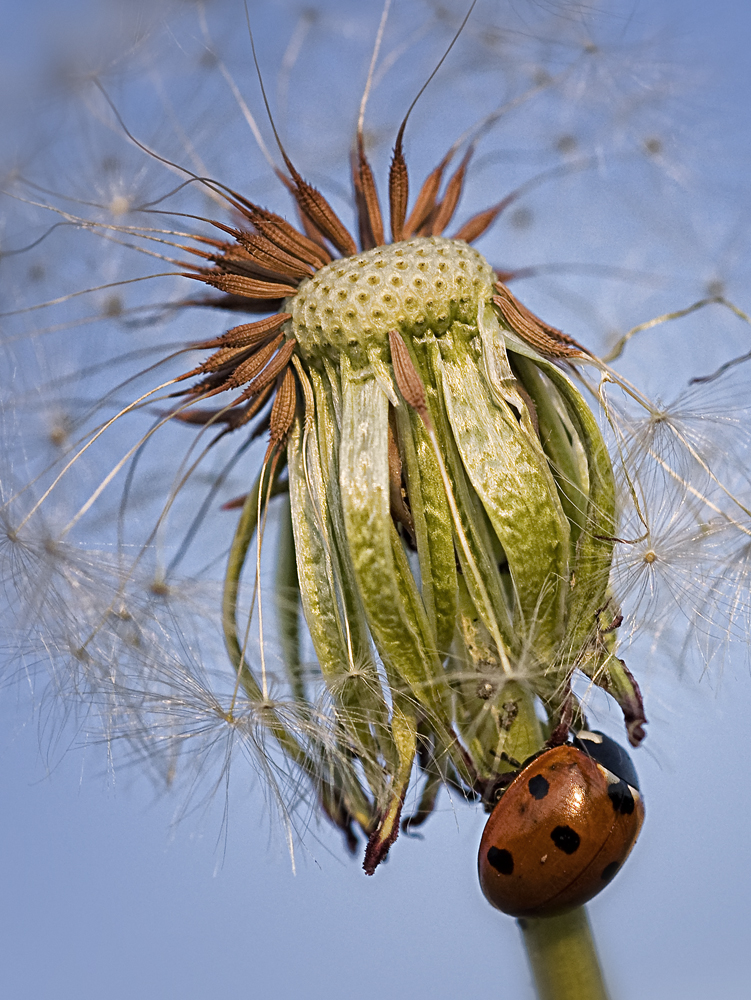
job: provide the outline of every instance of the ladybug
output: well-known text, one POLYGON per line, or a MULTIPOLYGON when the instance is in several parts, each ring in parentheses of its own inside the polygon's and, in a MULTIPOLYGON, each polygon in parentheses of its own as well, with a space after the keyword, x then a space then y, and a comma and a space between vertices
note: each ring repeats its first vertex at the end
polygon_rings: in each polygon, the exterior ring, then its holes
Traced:
POLYGON ((484 895, 493 906, 514 917, 551 916, 586 903, 606 886, 621 867, 636 841, 644 819, 644 807, 634 766, 627 752, 601 732, 580 731, 570 743, 547 749, 526 761, 491 813, 483 833, 478 858, 479 880, 484 895))

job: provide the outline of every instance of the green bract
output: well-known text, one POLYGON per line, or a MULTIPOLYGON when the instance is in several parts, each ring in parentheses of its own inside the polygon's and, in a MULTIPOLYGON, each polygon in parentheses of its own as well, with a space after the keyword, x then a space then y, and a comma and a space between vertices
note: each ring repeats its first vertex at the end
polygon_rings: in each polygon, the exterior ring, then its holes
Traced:
MULTIPOLYGON (((293 363, 299 391, 287 435, 286 453, 295 566, 294 582, 336 716, 339 764, 316 775, 326 797, 336 801, 340 826, 356 820, 370 836, 365 870, 372 871, 397 835, 400 812, 416 756, 427 776, 422 804, 412 823, 427 815, 442 780, 491 802, 504 776, 557 732, 562 739, 578 711, 570 684, 576 667, 613 692, 626 708, 634 733, 642 720, 638 691, 604 636, 599 619, 606 613, 615 524, 615 488, 610 458, 595 419, 563 367, 531 346, 527 330, 514 330, 501 301, 494 298, 497 278, 481 254, 463 241, 430 236, 414 238, 335 260, 320 268, 284 301, 283 335, 294 348, 293 363)), ((295 618, 285 615, 289 664, 300 661, 289 641, 295 618)), ((245 503, 253 515, 259 503, 257 489, 245 503)), ((304 685, 293 676, 293 688, 304 702, 304 685)))

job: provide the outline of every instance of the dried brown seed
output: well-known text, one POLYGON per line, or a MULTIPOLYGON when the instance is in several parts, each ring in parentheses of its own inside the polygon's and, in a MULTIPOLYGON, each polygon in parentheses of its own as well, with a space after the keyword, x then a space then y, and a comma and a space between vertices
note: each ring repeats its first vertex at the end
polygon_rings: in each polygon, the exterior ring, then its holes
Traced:
POLYGON ((498 294, 493 297, 493 302, 510 328, 532 346, 543 354, 552 357, 574 357, 591 356, 589 352, 572 338, 541 320, 529 310, 499 281, 496 285, 498 294))

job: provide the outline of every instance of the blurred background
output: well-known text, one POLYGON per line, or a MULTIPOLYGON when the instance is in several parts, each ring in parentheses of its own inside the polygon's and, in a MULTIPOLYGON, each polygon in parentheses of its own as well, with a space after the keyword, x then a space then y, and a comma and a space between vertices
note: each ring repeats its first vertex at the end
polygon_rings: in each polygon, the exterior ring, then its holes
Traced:
MULTIPOLYGON (((165 754, 149 769, 90 720, 59 671, 53 609, 20 623, 12 587, 34 588, 23 560, 6 570, 5 683, 0 690, 0 994, 10 998, 199 998, 225 995, 294 997, 532 997, 532 989, 515 923, 487 906, 476 882, 476 853, 485 813, 443 793, 436 814, 415 836, 400 836, 387 863, 368 879, 333 832, 303 810, 296 816, 293 867, 283 826, 255 768, 238 753, 229 776, 207 764, 170 788, 165 754)), ((414 190, 463 130, 502 110, 480 137, 461 208, 462 219, 522 186, 520 196, 478 245, 495 267, 518 273, 513 292, 544 318, 604 354, 634 325, 718 294, 749 310, 749 9, 739 2, 567 3, 479 2, 464 32, 412 114, 404 142, 414 190)), ((136 252, 122 229, 98 236, 80 220, 130 226, 135 209, 168 196, 182 177, 129 142, 92 80, 100 80, 133 135, 162 156, 235 187, 257 203, 291 214, 291 206, 249 127, 248 115, 279 163, 257 85, 243 3, 38 3, 6 11, 0 46, 4 190, 0 261, 3 317, 4 500, 44 467, 101 386, 110 387, 155 360, 164 345, 221 333, 227 318, 179 310, 175 278, 120 286, 121 281, 171 269, 136 252)), ((749 996, 751 911, 751 758, 747 744, 751 691, 745 633, 748 618, 746 553, 738 548, 730 582, 716 599, 689 551, 680 553, 659 586, 631 582, 623 565, 625 655, 647 698, 648 738, 635 757, 648 809, 645 830, 623 873, 588 907, 615 1000, 749 996)), ((251 2, 250 21, 275 123, 295 166, 350 220, 348 158, 381 7, 347 2, 251 2)), ((676 413, 730 454, 740 481, 748 484, 745 427, 748 369, 736 367, 729 381, 684 393, 689 380, 749 351, 750 329, 728 310, 716 305, 634 337, 616 367, 676 413)), ((366 118, 366 136, 382 199, 395 129, 461 23, 467 5, 394 0, 366 118)), ((187 582, 177 618, 200 605, 201 622, 217 607, 209 582, 219 578, 235 519, 227 513, 173 571, 187 582)), ((122 487, 73 532, 70 545, 108 551, 122 487)), ((142 528, 160 495, 159 458, 151 458, 130 499, 142 528)), ((190 186, 170 195, 170 208, 223 218, 217 205, 190 186)), ((624 743, 620 714, 601 696, 591 702, 591 720, 624 743)), ((78 484, 61 492, 63 508, 89 487, 101 457, 92 457, 78 484)), ((242 464, 233 467, 214 506, 245 489, 242 464)), ((199 639, 225 669, 199 624, 185 651, 195 657, 199 639)), ((177 520, 206 492, 180 498, 177 520)), ((173 565, 156 541, 153 565, 173 565)), ((188 431, 175 428, 175 447, 185 451, 188 431)), ((94 556, 81 577, 97 582, 94 556)))

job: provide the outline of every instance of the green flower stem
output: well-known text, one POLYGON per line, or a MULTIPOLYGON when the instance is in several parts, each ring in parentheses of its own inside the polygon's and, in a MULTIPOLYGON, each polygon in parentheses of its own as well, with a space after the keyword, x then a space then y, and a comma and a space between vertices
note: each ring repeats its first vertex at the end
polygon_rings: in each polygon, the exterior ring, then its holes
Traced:
POLYGON ((583 906, 559 916, 543 918, 523 918, 518 921, 523 937, 539 1000, 608 1000, 608 995, 586 911, 583 906))

